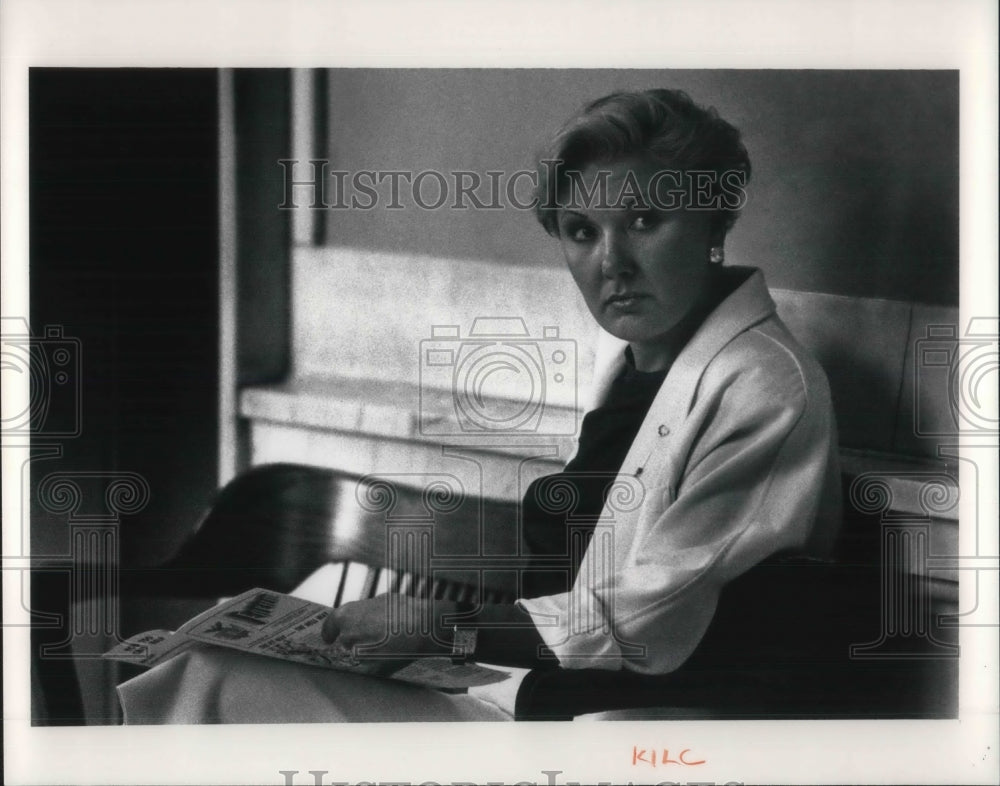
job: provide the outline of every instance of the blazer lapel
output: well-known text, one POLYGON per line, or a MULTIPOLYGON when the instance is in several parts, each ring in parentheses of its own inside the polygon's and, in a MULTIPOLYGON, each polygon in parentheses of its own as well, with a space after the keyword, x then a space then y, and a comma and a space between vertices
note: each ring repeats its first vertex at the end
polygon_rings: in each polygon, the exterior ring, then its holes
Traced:
POLYGON ((625 357, 624 352, 628 342, 616 338, 601 329, 598 335, 597 345, 595 353, 594 374, 587 398, 584 402, 584 410, 589 411, 596 408, 604 403, 614 380, 621 372, 625 365, 625 357))

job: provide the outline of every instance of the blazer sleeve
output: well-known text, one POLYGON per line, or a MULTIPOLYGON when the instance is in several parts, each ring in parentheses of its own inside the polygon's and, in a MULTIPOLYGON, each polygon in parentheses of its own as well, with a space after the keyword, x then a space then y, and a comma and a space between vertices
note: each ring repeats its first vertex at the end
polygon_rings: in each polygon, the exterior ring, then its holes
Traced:
POLYGON ((647 486, 636 538, 630 543, 619 543, 596 532, 572 589, 567 593, 520 601, 564 668, 624 668, 643 673, 666 673, 679 667, 695 649, 713 617, 721 587, 776 551, 832 540, 831 526, 819 520, 839 521, 839 469, 837 465, 836 434, 828 388, 821 372, 811 375, 793 361, 746 367, 717 380, 710 394, 700 396, 685 424, 691 440, 678 448, 688 457, 682 472, 666 472, 667 478, 679 478, 676 489, 667 484, 647 486), (616 559, 613 549, 627 548, 626 559, 616 559))

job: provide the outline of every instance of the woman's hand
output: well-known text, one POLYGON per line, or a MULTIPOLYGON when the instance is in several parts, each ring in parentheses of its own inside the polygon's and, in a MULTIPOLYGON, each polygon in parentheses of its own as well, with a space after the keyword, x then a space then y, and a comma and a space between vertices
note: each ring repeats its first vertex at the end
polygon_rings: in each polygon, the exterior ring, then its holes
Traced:
MULTIPOLYGON (((445 601, 435 601, 394 594, 345 604, 331 612, 324 621, 322 632, 323 639, 348 652, 361 645, 365 651, 355 653, 361 660, 370 652, 375 667, 373 673, 388 673, 401 661, 423 654, 450 655, 452 648, 452 629, 441 627, 441 620, 450 614, 459 614, 459 604, 445 601)), ((554 668, 560 662, 545 645, 529 614, 514 604, 480 606, 476 613, 476 622, 480 626, 475 658, 480 661, 526 668, 554 668)))
POLYGON ((361 646, 365 650, 356 654, 362 658, 368 653, 379 656, 397 655, 401 658, 426 654, 447 654, 451 652, 450 636, 446 635, 439 624, 440 614, 449 611, 447 603, 414 598, 406 595, 391 594, 345 604, 333 610, 324 621, 322 632, 323 639, 349 651, 361 646))

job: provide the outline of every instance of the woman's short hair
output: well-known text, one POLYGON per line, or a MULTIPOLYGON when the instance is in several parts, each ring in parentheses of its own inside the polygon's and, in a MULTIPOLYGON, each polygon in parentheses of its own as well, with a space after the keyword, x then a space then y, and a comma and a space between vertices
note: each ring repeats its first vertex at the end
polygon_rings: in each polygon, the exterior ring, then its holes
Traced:
POLYGON ((633 156, 647 156, 674 172, 708 171, 716 174, 710 196, 718 206, 713 217, 713 230, 725 234, 735 222, 744 199, 720 199, 726 180, 731 189, 737 180, 741 189, 750 178, 751 164, 739 131, 720 117, 714 108, 699 107, 681 90, 652 89, 638 92, 616 92, 592 102, 563 126, 538 161, 535 216, 550 235, 558 236, 558 215, 560 201, 571 179, 570 173, 579 172, 589 166, 633 156))

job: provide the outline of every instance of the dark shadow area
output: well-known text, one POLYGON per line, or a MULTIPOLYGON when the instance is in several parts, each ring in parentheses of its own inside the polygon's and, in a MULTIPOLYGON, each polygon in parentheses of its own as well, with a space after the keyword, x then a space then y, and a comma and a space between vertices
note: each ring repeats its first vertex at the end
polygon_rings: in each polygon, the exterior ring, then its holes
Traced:
MULTIPOLYGON (((30 327, 42 347, 32 358, 36 401, 33 442, 36 451, 51 445, 56 452, 32 462, 30 541, 34 561, 68 569, 80 545, 70 540, 73 521, 109 514, 106 499, 98 496, 69 509, 41 503, 38 487, 58 474, 71 483, 98 476, 109 480, 128 472, 149 486, 148 500, 139 512, 117 520, 109 559, 120 559, 121 565, 156 564, 174 550, 215 489, 218 466, 218 192, 217 75, 214 69, 96 69, 32 68, 29 74, 30 208, 30 327), (72 340, 79 353, 70 378, 56 377, 52 363, 56 340, 44 338, 49 327, 59 330, 59 341, 72 340), (54 425, 78 418, 72 435, 57 434, 54 425)), ((48 672, 47 697, 56 696, 49 722, 81 722, 71 717, 80 700, 72 659, 36 659, 33 671, 48 672)), ((30 607, 37 613, 56 613, 76 591, 67 572, 36 573, 30 607)), ((97 660, 87 665, 95 713, 112 712, 106 692, 107 669, 97 660)), ((35 655, 42 644, 58 645, 67 635, 65 630, 41 627, 33 631, 35 655)))

